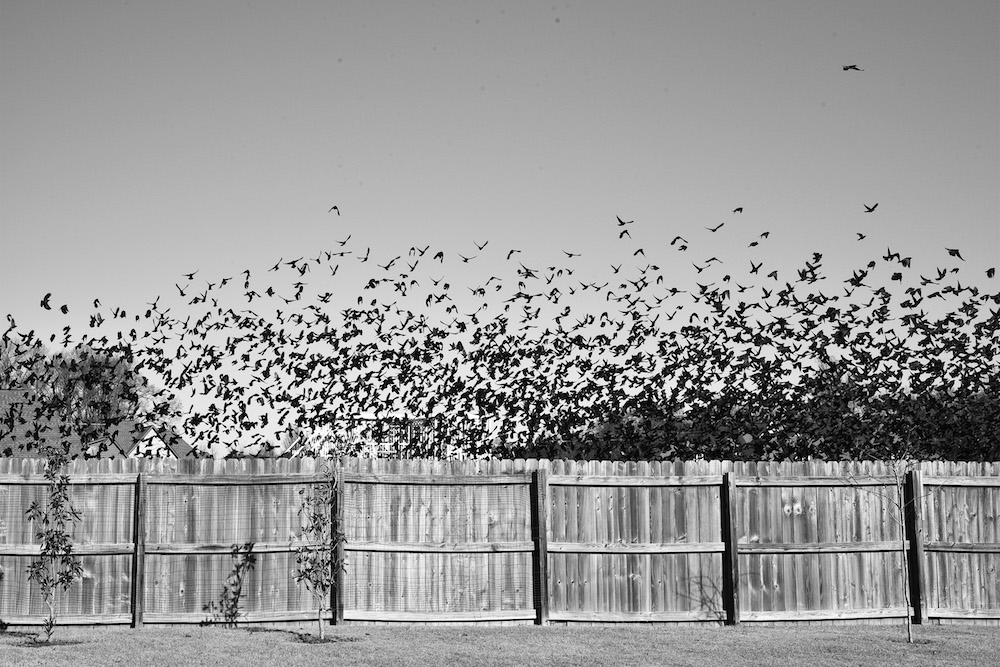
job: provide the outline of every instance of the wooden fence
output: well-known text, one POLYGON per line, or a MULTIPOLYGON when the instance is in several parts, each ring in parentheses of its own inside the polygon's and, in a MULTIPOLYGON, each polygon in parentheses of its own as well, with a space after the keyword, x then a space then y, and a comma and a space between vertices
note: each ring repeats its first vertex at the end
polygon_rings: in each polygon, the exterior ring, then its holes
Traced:
MULTIPOLYGON (((74 462, 70 470, 72 501, 84 516, 72 535, 85 575, 61 600, 59 623, 94 624, 194 623, 221 619, 217 601, 235 565, 231 546, 252 542, 255 562, 244 583, 239 619, 250 622, 305 622, 316 617, 315 599, 294 581, 294 549, 301 543, 300 492, 326 479, 320 468, 332 464, 339 481, 335 520, 344 535, 344 567, 329 620, 339 623, 398 622, 556 623, 605 622, 718 623, 763 622, 902 622, 908 613, 916 622, 1000 622, 1000 464, 923 462, 900 478, 900 468, 881 462, 824 463, 488 461, 294 460, 74 462)), ((40 460, 0 460, 0 619, 16 626, 42 623, 43 603, 24 571, 39 552, 34 527, 23 517, 27 507, 47 494, 40 460)))

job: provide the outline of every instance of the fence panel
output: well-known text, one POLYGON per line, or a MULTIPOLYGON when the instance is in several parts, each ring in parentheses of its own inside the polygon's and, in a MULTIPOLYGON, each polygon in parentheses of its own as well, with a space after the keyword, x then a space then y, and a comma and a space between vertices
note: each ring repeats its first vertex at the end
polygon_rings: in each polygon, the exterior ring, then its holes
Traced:
POLYGON ((293 553, 303 526, 298 513, 302 500, 301 492, 323 479, 310 460, 281 461, 279 468, 259 460, 186 462, 177 468, 179 474, 150 475, 147 479, 145 552, 144 622, 186 623, 235 617, 241 620, 303 620, 316 617, 316 603, 309 592, 294 581, 295 559, 293 553), (241 575, 239 563, 254 563, 243 575, 238 600, 224 594, 236 590, 236 578, 241 575), (233 547, 250 543, 250 548, 244 556, 233 554, 233 547))
POLYGON ((932 621, 943 622, 965 619, 1000 621, 1000 481, 998 464, 955 464, 937 462, 924 464, 922 508, 924 532, 925 571, 929 617, 932 621))
POLYGON ((533 594, 533 553, 530 475, 499 474, 500 462, 489 462, 485 475, 461 473, 441 462, 359 461, 343 470, 346 566, 343 616, 346 621, 535 621, 533 594))
MULTIPOLYGON (((131 591, 133 538, 131 509, 134 502, 135 476, 128 471, 134 468, 134 462, 102 460, 89 463, 77 461, 67 471, 75 478, 69 488, 70 503, 82 513, 82 520, 72 527, 71 536, 75 550, 81 557, 83 578, 66 593, 59 592, 56 610, 61 623, 128 623, 131 619, 131 591)), ((0 460, 0 474, 12 476, 8 483, 0 484, 0 571, 4 575, 0 587, 0 619, 16 618, 25 623, 39 624, 48 613, 37 587, 29 581, 27 571, 30 564, 38 556, 40 545, 37 534, 41 526, 26 520, 25 512, 34 502, 47 507, 48 491, 43 462, 23 459, 0 460)))
POLYGON ((882 464, 858 466, 819 462, 736 464, 739 513, 737 525, 740 581, 740 619, 746 621, 770 621, 904 618, 908 612, 905 597, 903 522, 904 502, 894 475, 882 464))
POLYGON ((721 467, 717 464, 586 462, 555 461, 549 474, 551 530, 548 543, 551 595, 548 617, 553 621, 648 621, 673 622, 724 620, 721 518, 720 507, 721 467))

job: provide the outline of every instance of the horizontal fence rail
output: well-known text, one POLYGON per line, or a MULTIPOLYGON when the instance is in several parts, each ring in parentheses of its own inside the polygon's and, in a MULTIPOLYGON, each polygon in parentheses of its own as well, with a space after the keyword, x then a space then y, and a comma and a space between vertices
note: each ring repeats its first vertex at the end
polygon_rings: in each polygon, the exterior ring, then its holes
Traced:
MULTIPOLYGON (((856 462, 741 463, 737 462, 405 461, 346 459, 335 460, 149 461, 124 460, 75 462, 67 469, 71 501, 83 518, 72 530, 73 549, 83 563, 83 577, 59 600, 59 624, 178 624, 222 621, 219 600, 241 554, 253 561, 242 582, 239 622, 302 623, 316 619, 317 601, 294 580, 296 549, 326 545, 303 539, 302 498, 314 485, 335 482, 337 501, 332 509, 341 562, 327 620, 337 623, 412 622, 519 624, 634 622, 649 623, 837 622, 897 623, 909 616, 918 623, 1000 622, 1000 464, 856 462)), ((42 460, 0 459, 0 619, 12 625, 41 624, 45 616, 43 601, 25 573, 40 553, 36 527, 24 518, 27 507, 48 498, 42 460)))

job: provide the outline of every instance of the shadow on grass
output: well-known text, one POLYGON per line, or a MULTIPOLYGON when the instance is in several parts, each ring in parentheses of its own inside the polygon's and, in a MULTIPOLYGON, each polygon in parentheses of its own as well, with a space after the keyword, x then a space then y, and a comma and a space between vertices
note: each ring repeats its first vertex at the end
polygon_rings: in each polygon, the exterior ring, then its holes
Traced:
POLYGON ((273 633, 285 635, 295 641, 306 644, 321 644, 348 643, 361 641, 361 638, 357 637, 327 636, 322 639, 308 632, 265 627, 250 627, 245 629, 250 634, 257 633, 273 633))
POLYGON ((5 630, 0 633, 0 639, 5 639, 9 638, 16 639, 23 639, 23 646, 30 647, 63 646, 69 646, 87 643, 82 640, 56 639, 51 639, 48 641, 41 639, 41 633, 26 631, 9 631, 5 630))

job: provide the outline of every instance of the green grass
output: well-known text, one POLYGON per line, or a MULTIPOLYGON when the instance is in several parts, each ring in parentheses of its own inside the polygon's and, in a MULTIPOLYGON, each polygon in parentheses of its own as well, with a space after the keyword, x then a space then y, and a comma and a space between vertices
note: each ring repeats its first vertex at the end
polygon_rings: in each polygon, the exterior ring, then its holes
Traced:
POLYGON ((44 666, 115 665, 187 666, 342 665, 629 665, 759 666, 890 665, 996 665, 1000 660, 1000 628, 993 626, 916 626, 916 644, 907 644, 902 626, 675 627, 630 625, 580 627, 350 626, 329 629, 326 643, 318 643, 311 630, 192 628, 57 628, 52 645, 35 643, 33 631, 0 633, 0 665, 44 666))

